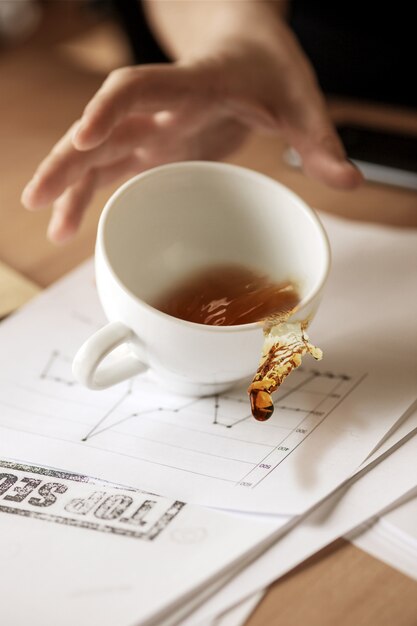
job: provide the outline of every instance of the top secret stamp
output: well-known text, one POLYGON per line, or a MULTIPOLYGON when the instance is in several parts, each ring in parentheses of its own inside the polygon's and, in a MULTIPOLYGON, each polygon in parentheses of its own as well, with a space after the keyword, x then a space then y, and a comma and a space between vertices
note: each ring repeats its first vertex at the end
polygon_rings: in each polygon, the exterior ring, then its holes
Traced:
POLYGON ((13 514, 71 526, 115 534, 149 541, 153 541, 163 533, 185 505, 185 503, 134 489, 119 486, 78 474, 70 473, 53 469, 23 464, 12 461, 0 460, 0 512, 13 514))

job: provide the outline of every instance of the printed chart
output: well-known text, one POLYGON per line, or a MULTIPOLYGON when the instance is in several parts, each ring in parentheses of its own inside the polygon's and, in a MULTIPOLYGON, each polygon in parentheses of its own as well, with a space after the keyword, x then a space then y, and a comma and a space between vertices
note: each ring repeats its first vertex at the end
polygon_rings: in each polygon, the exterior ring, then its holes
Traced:
POLYGON ((80 344, 106 322, 94 286, 92 264, 86 264, 38 298, 26 311, 3 323, 1 330, 3 350, 0 356, 0 453, 10 458, 94 477, 192 503, 228 509, 290 515, 301 513, 325 496, 356 469, 414 400, 410 378, 404 370, 392 385, 392 375, 383 362, 346 361, 346 350, 336 342, 325 347, 325 358, 318 363, 306 356, 301 367, 292 373, 275 396, 275 412, 268 422, 258 423, 251 415, 246 385, 216 396, 195 399, 178 396, 160 389, 147 373, 103 391, 90 391, 75 382, 71 369, 72 359, 80 344))
MULTIPOLYGON (((206 398, 180 398, 165 394, 155 386, 146 374, 119 387, 119 391, 93 425, 86 428, 79 441, 99 447, 105 433, 113 435, 115 442, 120 440, 119 454, 123 454, 122 443, 126 437, 154 444, 149 462, 157 464, 159 460, 165 466, 171 449, 174 460, 175 450, 181 450, 181 458, 172 461, 175 470, 196 471, 188 462, 187 453, 198 454, 201 458, 197 465, 207 467, 207 477, 247 487, 255 488, 268 474, 274 471, 326 418, 360 381, 348 375, 299 367, 275 396, 275 413, 269 421, 261 424, 256 422, 250 412, 249 401, 244 388, 206 398), (205 457, 211 457, 214 470, 209 466, 205 457)), ((72 387, 77 384, 71 373, 71 359, 54 349, 40 375, 48 388, 60 396, 63 387, 72 387)), ((64 393, 66 403, 71 399, 64 393)))

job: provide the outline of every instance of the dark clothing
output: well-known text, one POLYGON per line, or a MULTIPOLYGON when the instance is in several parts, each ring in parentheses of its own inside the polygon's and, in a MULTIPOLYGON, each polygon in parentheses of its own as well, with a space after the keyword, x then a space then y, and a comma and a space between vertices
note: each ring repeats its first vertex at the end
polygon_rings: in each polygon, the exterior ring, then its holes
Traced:
POLYGON ((147 64, 169 62, 170 60, 159 45, 148 25, 141 0, 111 0, 112 8, 126 34, 129 41, 132 53, 132 60, 137 64, 147 64))
POLYGON ((415 107, 417 103, 417 90, 414 83, 416 56, 416 25, 411 15, 412 5, 401 0, 392 4, 365 0, 361 2, 344 0, 337 2, 330 0, 291 0, 289 23, 316 71, 321 87, 325 93, 415 107))
MULTIPOLYGON (((356 1, 344 0, 338 2, 334 0, 290 0, 289 23, 316 71, 320 85, 325 93, 348 97, 415 107, 417 103, 417 90, 414 83, 416 52, 415 42, 416 28, 410 13, 413 5, 399 0, 393 6, 369 0, 356 1)), ((119 15, 130 41, 135 63, 149 63, 168 62, 168 58, 156 41, 147 23, 141 3, 137 0, 112 0, 114 8, 119 15)))

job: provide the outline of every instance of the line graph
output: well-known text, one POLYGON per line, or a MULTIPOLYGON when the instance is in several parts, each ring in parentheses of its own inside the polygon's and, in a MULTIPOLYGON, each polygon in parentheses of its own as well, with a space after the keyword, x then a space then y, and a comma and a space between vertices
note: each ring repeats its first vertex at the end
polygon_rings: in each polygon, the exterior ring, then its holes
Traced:
MULTIPOLYGON (((136 451, 146 449, 150 462, 167 464, 183 471, 190 471, 195 465, 197 456, 202 475, 233 483, 237 486, 254 488, 282 463, 294 450, 298 448, 360 381, 348 374, 300 367, 276 395, 274 416, 267 422, 259 424, 252 417, 245 387, 237 388, 223 394, 202 398, 186 398, 162 392, 146 375, 138 377, 110 392, 109 400, 102 405, 77 438, 84 445, 107 449, 111 440, 111 449, 122 455, 134 446, 136 451), (215 469, 206 460, 210 458, 217 458, 215 469)), ((71 374, 71 359, 59 350, 53 349, 39 375, 42 382, 59 390, 77 385, 71 374)), ((83 389, 82 394, 97 394, 83 389)))
POLYGON ((332 392, 321 398, 317 404, 315 409, 307 412, 295 428, 270 452, 261 460, 255 468, 247 473, 239 483, 242 486, 253 488, 261 482, 289 456, 305 439, 308 435, 312 433, 341 401, 345 397, 359 384, 363 378, 356 381, 354 385, 343 394, 335 392, 341 387, 343 382, 352 379, 343 375, 338 377, 333 375, 329 377, 337 381, 332 392), (326 406, 329 400, 336 400, 334 406, 326 406))
POLYGON ((216 396, 197 398, 176 396, 157 386, 149 372, 100 392, 88 390, 73 380, 71 364, 74 352, 104 319, 89 273, 85 272, 58 287, 32 311, 30 328, 19 331, 25 339, 20 352, 12 348, 16 357, 2 372, 0 379, 0 431, 9 449, 25 447, 23 453, 28 460, 75 472, 79 471, 187 501, 211 506, 294 514, 326 493, 338 481, 348 476, 376 444, 385 427, 380 422, 392 424, 392 411, 380 400, 381 378, 372 370, 365 380, 363 362, 346 361, 343 350, 328 349, 324 360, 316 365, 307 359, 286 381, 274 396, 275 412, 267 422, 260 423, 252 418, 245 384, 216 396), (375 414, 375 396, 378 400, 378 417, 369 425, 369 414, 375 414), (72 302, 77 292, 77 306, 72 302), (34 325, 40 332, 33 334, 34 325))
POLYGON ((49 358, 41 372, 40 376, 41 380, 47 379, 69 386, 74 386, 76 383, 71 371, 71 359, 63 354, 58 350, 53 350, 51 353, 49 358))
MULTIPOLYGON (((318 319, 314 337, 325 349, 325 358, 316 364, 306 358, 302 367, 293 372, 274 396, 275 412, 267 422, 259 423, 252 419, 245 386, 230 390, 218 396, 195 399, 175 396, 158 387, 147 373, 109 389, 95 392, 76 384, 70 371, 73 354, 106 319, 95 289, 93 263, 88 263, 49 289, 24 312, 5 322, 2 338, 2 365, 0 373, 0 446, 5 454, 33 463, 85 474, 147 490, 187 502, 215 507, 276 514, 298 514, 324 497, 359 466, 415 399, 414 361, 409 350, 398 352, 398 362, 380 358, 381 338, 385 338, 378 316, 372 319, 376 326, 368 327, 360 314, 344 319, 333 313, 345 310, 342 288, 329 298, 318 319)), ((345 227, 338 235, 342 243, 339 270, 350 271, 353 266, 346 262, 345 227)), ((380 267, 369 266, 369 280, 379 286, 380 267)), ((333 279, 333 289, 344 282, 340 280, 333 279)), ((352 272, 348 283, 357 286, 352 272)))

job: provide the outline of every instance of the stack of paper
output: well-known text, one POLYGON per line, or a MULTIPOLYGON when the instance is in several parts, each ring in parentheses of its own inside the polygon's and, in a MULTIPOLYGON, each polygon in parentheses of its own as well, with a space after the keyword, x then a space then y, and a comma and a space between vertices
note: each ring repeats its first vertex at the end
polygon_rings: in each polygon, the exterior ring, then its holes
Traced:
POLYGON ((367 522, 347 537, 359 547, 407 575, 417 580, 417 490, 414 496, 393 510, 374 520, 367 522))
POLYGON ((35 608, 41 625, 84 624, 93 612, 100 624, 190 624, 216 623, 225 626, 241 623, 269 584, 328 543, 369 522, 354 541, 360 542, 382 524, 413 553, 417 542, 404 522, 411 514, 407 507, 373 522, 375 517, 416 492, 417 485, 416 390, 417 361, 414 352, 417 335, 415 272, 417 265, 416 233, 353 223, 323 216, 333 249, 333 268, 325 298, 308 335, 326 354, 321 363, 306 360, 276 394, 274 417, 263 425, 252 420, 244 388, 208 399, 181 398, 159 390, 147 374, 103 392, 92 392, 76 385, 71 372, 72 357, 83 340, 105 322, 94 287, 93 267, 90 261, 36 299, 0 326, 0 546, 3 566, 0 579, 6 600, 0 608, 0 616, 7 625, 24 623, 35 608), (16 589, 27 580, 25 603, 17 602, 16 589))

